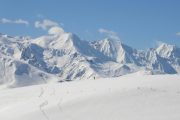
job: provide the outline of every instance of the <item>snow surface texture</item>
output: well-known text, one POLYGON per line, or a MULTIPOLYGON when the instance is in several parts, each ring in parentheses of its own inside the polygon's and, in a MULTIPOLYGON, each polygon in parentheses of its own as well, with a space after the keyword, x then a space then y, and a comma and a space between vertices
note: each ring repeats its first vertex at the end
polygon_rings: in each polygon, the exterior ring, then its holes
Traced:
POLYGON ((68 80, 66 81, 76 80, 107 77, 116 77, 127 74, 132 73, 139 71, 144 71, 144 73, 153 74, 173 74, 180 73, 180 49, 176 46, 165 44, 161 44, 159 47, 147 50, 148 51, 137 50, 130 47, 124 44, 119 41, 107 38, 103 40, 91 42, 86 41, 82 41, 79 37, 71 33, 67 33, 62 30, 58 30, 60 34, 56 34, 57 30, 56 27, 50 31, 50 35, 44 36, 34 39, 23 37, 12 37, 4 34, 0 34, 0 85, 3 85, 7 87, 16 87, 37 84, 45 83, 55 81, 61 81, 68 80))
POLYGON ((180 108, 180 76, 176 74, 177 75, 147 75, 141 71, 136 73, 125 75, 120 77, 112 78, 104 78, 97 80, 86 80, 67 82, 54 83, 50 84, 36 85, 27 87, 23 87, 11 89, 4 89, 0 91, 0 120, 180 120, 180 113, 179 115, 180 108))

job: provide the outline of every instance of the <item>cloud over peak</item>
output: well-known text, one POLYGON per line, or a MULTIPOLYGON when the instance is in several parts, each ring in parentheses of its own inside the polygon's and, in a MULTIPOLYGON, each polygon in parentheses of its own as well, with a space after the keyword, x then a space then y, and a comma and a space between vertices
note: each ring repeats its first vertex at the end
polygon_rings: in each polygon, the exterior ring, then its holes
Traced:
POLYGON ((52 27, 48 30, 48 34, 55 35, 60 35, 64 33, 65 33, 63 29, 61 27, 57 26, 53 27, 52 27))
POLYGON ((43 21, 37 21, 35 22, 35 26, 36 28, 40 28, 44 30, 46 30, 52 27, 60 25, 58 23, 48 19, 44 19, 43 21))
POLYGON ((40 28, 41 29, 49 31, 48 32, 48 34, 53 35, 61 35, 66 32, 64 30, 57 22, 47 19, 45 19, 41 21, 36 21, 34 25, 35 25, 36 28, 40 28))

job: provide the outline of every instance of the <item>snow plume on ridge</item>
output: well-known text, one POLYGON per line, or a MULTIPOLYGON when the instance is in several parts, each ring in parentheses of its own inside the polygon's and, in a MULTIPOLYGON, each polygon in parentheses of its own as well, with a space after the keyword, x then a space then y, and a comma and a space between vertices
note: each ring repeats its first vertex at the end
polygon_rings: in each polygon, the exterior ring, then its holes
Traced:
POLYGON ((166 44, 162 41, 158 40, 156 42, 156 46, 158 47, 162 45, 162 44, 166 44))
POLYGON ((101 27, 98 31, 100 32, 98 33, 104 34, 108 37, 116 40, 120 40, 120 39, 117 33, 113 31, 102 28, 101 27))
POLYGON ((12 20, 6 18, 2 18, 1 20, 0 18, 0 23, 7 24, 20 24, 29 25, 29 22, 25 20, 22 19, 12 20))
POLYGON ((56 27, 52 27, 48 30, 48 34, 53 35, 60 35, 64 33, 65 33, 63 29, 64 28, 58 27, 60 26, 54 26, 56 27))

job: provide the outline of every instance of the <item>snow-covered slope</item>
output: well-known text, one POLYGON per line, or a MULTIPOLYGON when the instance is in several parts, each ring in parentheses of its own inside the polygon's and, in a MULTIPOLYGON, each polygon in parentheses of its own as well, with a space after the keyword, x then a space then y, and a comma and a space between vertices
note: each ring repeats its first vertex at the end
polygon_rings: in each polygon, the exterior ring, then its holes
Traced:
POLYGON ((106 39, 98 41, 96 41, 91 43, 93 47, 101 52, 106 56, 110 58, 115 61, 123 64, 124 63, 133 63, 135 62, 134 58, 134 54, 135 55, 137 51, 126 45, 121 43, 120 41, 110 39, 106 38, 106 39))
POLYGON ((165 43, 164 43, 160 45, 156 50, 159 55, 160 56, 166 59, 167 59, 168 63, 172 65, 178 73, 179 71, 180 73, 180 48, 176 47, 178 46, 173 45, 169 45, 165 43))
POLYGON ((179 83, 180 85, 179 75, 143 75, 139 72, 137 73, 131 74, 115 78, 110 78, 95 80, 86 80, 70 82, 57 83, 43 85, 39 85, 12 89, 0 90, 0 119, 3 120, 66 120, 180 120, 180 113, 179 115, 180 108, 180 90, 179 83))
POLYGON ((24 48, 29 41, 26 38, 12 37, 5 35, 1 34, 0 37, 0 79, 0 85, 3 85, 7 87, 12 87, 25 86, 29 85, 40 84, 50 81, 57 81, 58 79, 58 78, 52 75, 42 71, 33 66, 29 64, 25 61, 21 60, 22 52, 24 48))
POLYGON ((71 33, 65 33, 60 36, 46 36, 38 38, 31 41, 37 45, 42 47, 44 51, 42 51, 43 56, 43 62, 48 63, 46 64, 51 64, 52 66, 56 66, 59 70, 60 71, 56 72, 61 79, 66 79, 70 80, 77 79, 88 78, 92 76, 96 76, 96 74, 92 68, 91 67, 91 62, 96 61, 101 61, 101 59, 106 60, 106 57, 98 51, 91 47, 87 41, 83 41, 81 40, 75 35, 71 33), (47 41, 49 43, 44 43, 47 41))
POLYGON ((154 71, 156 73, 154 74, 161 73, 175 74, 177 73, 176 71, 170 63, 168 63, 168 60, 160 56, 156 51, 157 50, 151 49, 147 52, 146 57, 148 62, 147 63, 146 67, 149 69, 154 71))
POLYGON ((95 78, 108 77, 116 77, 127 74, 139 71, 152 71, 149 73, 156 74, 173 74, 180 73, 180 49, 176 46, 164 44, 161 45, 157 48, 146 50, 148 51, 137 50, 126 45, 116 40, 105 38, 107 39, 91 42, 81 40, 78 36, 71 33, 62 32, 61 34, 55 34, 43 36, 33 39, 28 38, 24 37, 12 37, 4 34, 0 34, 0 67, 1 73, 0 84, 7 84, 14 87, 18 86, 29 85, 33 84, 40 83, 40 79, 44 79, 49 82, 51 78, 58 81, 63 80, 75 80, 95 78), (22 79, 28 77, 28 82, 22 79))

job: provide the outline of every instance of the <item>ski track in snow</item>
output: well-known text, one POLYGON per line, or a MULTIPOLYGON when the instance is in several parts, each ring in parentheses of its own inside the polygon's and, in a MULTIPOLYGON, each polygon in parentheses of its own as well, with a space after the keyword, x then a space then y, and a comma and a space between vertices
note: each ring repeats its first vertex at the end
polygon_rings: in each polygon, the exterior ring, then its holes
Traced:
POLYGON ((0 92, 0 119, 5 120, 57 120, 61 119, 66 120, 109 120, 121 120, 119 119, 128 120, 180 120, 179 110, 180 112, 180 102, 179 104, 180 96, 180 79, 179 75, 149 75, 129 74, 131 75, 121 76, 123 77, 92 80, 75 81, 71 82, 54 83, 41 85, 36 85, 27 87, 23 87, 10 89, 2 89, 0 92))

